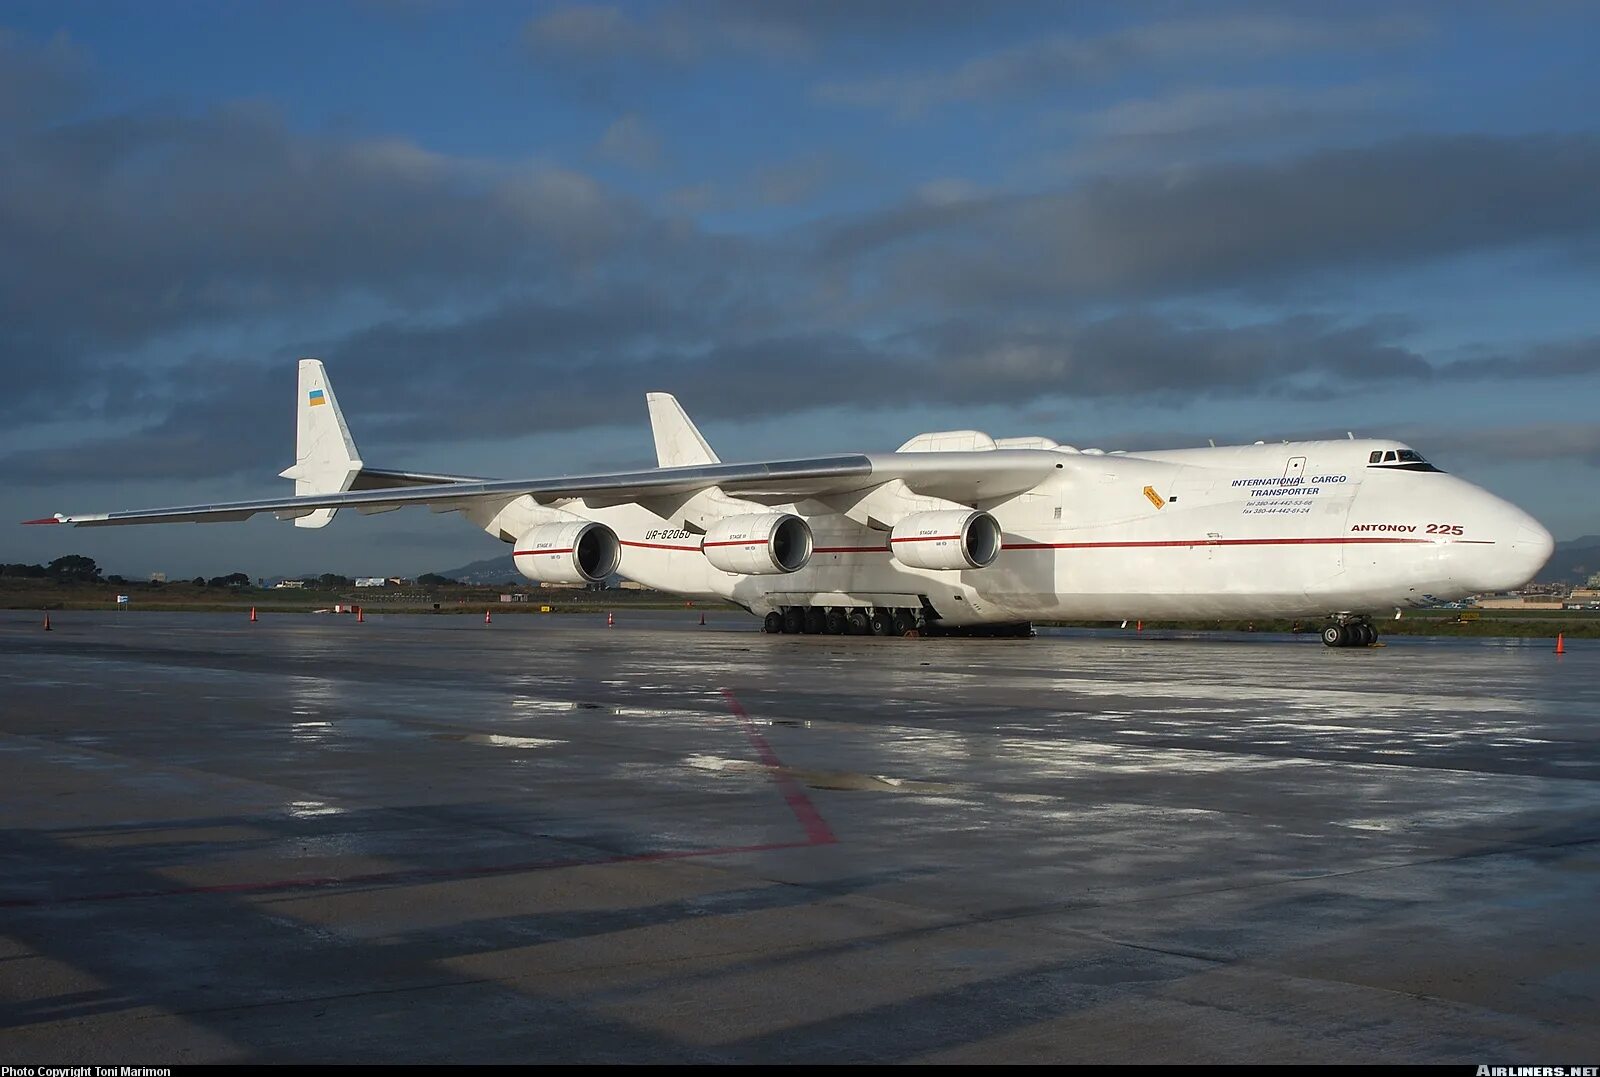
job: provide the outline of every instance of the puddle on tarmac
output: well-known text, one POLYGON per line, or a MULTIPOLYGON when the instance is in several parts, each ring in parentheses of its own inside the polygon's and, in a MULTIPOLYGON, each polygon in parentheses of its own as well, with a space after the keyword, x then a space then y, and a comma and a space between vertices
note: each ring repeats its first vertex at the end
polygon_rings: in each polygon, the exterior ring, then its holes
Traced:
POLYGON ((469 733, 434 733, 430 738, 437 741, 460 742, 510 748, 541 748, 567 743, 563 740, 493 734, 469 733))
POLYGON ((792 778, 814 789, 835 791, 899 792, 921 794, 941 794, 969 791, 967 784, 937 782, 862 773, 812 770, 784 767, 770 767, 754 761, 706 755, 692 755, 684 761, 693 768, 723 773, 768 774, 792 778))

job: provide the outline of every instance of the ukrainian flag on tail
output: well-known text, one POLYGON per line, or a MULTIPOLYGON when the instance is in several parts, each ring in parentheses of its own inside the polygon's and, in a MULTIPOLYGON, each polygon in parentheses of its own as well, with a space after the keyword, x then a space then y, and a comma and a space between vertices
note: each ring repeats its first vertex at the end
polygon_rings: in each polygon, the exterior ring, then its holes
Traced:
POLYGON ((308 396, 308 402, 309 406, 325 405, 326 401, 326 397, 323 389, 310 389, 308 396))

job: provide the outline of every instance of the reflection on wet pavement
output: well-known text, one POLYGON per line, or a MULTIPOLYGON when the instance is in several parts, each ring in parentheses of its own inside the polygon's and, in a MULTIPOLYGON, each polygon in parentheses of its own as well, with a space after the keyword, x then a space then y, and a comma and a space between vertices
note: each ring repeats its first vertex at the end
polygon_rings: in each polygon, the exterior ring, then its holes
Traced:
POLYGON ((1458 1061, 1589 1056, 1600 1043, 1600 981, 1593 882, 1600 864, 1600 655, 1578 645, 1559 660, 1542 644, 1395 640, 1381 651, 1346 654, 1291 637, 1136 638, 1110 632, 1052 632, 1030 642, 762 637, 747 618, 631 614, 616 631, 579 617, 369 619, 64 614, 48 637, 27 617, 0 615, 0 863, 0 1026, 19 1057, 256 1061, 1128 1061, 1161 1056, 1207 1061, 1458 1061))

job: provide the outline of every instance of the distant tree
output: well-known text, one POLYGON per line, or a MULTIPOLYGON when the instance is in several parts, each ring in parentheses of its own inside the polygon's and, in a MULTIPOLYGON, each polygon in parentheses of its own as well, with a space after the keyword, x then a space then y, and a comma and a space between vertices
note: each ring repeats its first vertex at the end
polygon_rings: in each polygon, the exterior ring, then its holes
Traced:
POLYGON ((325 589, 332 589, 353 587, 354 582, 351 578, 331 573, 324 573, 316 579, 316 583, 325 589))
POLYGON ((196 576, 192 582, 194 586, 201 587, 206 587, 206 581, 204 577, 196 576))
POLYGON ((0 565, 0 576, 28 578, 42 578, 49 575, 48 569, 41 565, 35 564, 12 563, 0 565))
POLYGON ((106 582, 115 585, 122 585, 127 583, 127 581, 123 576, 114 574, 105 577, 106 582))
POLYGON ((457 584, 456 580, 434 573, 425 573, 417 578, 417 583, 421 585, 434 587, 441 586, 452 586, 457 584))
POLYGON ((99 578, 100 570, 96 562, 91 558, 80 555, 66 555, 51 561, 47 574, 59 579, 92 582, 99 578))
POLYGON ((229 588, 248 587, 250 583, 250 577, 243 573, 236 572, 225 576, 214 577, 206 581, 209 587, 224 587, 229 588))

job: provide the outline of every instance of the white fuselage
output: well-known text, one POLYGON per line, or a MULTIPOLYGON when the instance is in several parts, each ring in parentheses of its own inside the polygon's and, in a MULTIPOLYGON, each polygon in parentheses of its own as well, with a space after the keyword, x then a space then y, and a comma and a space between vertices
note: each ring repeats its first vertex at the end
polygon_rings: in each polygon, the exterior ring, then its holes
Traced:
MULTIPOLYGON (((1446 473, 1371 462, 1372 454, 1395 449, 1395 441, 1345 440, 1100 455, 1072 453, 1072 465, 1024 493, 977 503, 1000 522, 1004 544, 997 561, 984 568, 957 571, 911 568, 894 559, 886 533, 808 500, 772 507, 806 516, 816 540, 809 564, 792 574, 746 575, 718 571, 700 553, 700 536, 635 504, 591 509, 579 503, 561 504, 561 510, 609 525, 622 541, 621 574, 650 587, 687 596, 724 598, 760 614, 784 606, 930 607, 948 625, 1060 619, 1296 617, 1414 607, 1523 584, 1549 559, 1552 538, 1535 520, 1511 504, 1446 473)), ((957 454, 994 466, 1017 454, 1060 454, 1059 449, 1004 449, 957 454)))

